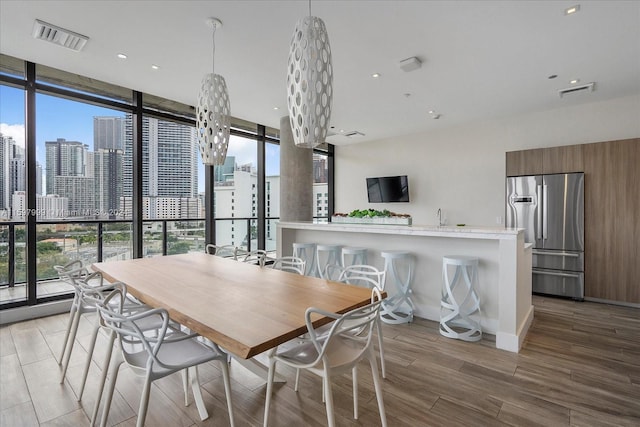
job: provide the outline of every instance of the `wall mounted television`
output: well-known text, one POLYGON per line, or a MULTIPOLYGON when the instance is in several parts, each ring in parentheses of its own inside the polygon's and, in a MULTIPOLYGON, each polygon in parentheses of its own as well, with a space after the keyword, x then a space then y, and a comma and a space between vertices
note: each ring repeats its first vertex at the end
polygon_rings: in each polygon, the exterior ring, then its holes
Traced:
POLYGON ((366 178, 367 185, 368 199, 369 203, 403 202, 409 202, 409 197, 408 178, 405 174, 401 176, 378 177, 366 178))

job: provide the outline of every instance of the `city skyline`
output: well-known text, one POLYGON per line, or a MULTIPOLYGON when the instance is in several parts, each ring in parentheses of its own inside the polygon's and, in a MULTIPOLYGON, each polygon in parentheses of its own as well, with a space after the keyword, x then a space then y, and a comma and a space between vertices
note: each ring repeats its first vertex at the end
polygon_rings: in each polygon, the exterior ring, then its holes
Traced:
MULTIPOLYGON (((43 174, 46 175, 46 156, 45 141, 54 141, 61 138, 71 141, 77 141, 88 145, 94 151, 94 117, 125 117, 125 113, 76 101, 71 101, 44 94, 36 94, 36 115, 37 119, 36 140, 36 158, 43 168, 43 174)), ((0 131, 3 135, 12 137, 20 147, 25 147, 24 108, 24 90, 4 86, 0 86, 0 131)), ((255 141, 233 136, 229 145, 228 155, 235 157, 238 164, 246 164, 251 163, 255 168, 257 153, 255 141)), ((266 175, 279 175, 280 166, 279 151, 274 144, 267 144, 266 157, 266 175)), ((198 193, 204 192, 204 166, 198 153, 198 193)))

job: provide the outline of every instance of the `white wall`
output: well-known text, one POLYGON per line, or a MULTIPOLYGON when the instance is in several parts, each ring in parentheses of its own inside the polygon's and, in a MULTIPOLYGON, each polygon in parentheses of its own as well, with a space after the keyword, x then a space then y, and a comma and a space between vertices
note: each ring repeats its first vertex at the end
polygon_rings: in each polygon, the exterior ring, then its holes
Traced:
POLYGON ((414 224, 437 225, 436 210, 441 207, 449 225, 460 223, 471 225, 495 226, 497 217, 504 217, 505 165, 505 152, 525 149, 587 143, 640 137, 640 94, 604 102, 587 104, 432 131, 427 133, 397 137, 391 139, 336 147, 335 161, 336 187, 335 192, 336 212, 348 212, 354 209, 372 208, 412 214, 414 224), (410 203, 367 203, 365 177, 400 175, 409 175, 410 203))

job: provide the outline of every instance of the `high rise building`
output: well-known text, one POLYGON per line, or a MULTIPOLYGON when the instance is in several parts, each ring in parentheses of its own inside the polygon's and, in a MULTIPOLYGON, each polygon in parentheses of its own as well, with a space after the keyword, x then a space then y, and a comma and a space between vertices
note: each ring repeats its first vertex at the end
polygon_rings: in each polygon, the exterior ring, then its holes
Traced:
MULTIPOLYGON (((55 192, 55 178, 61 176, 73 176, 80 177, 85 176, 88 147, 87 145, 77 141, 68 141, 63 138, 59 138, 55 141, 45 141, 46 157, 46 190, 47 194, 59 194, 55 192)), ((58 195, 64 196, 62 193, 58 195)))
POLYGON ((77 141, 68 141, 63 138, 59 138, 55 141, 45 141, 46 155, 46 179, 47 194, 54 194, 68 199, 68 216, 91 218, 95 218, 95 198, 93 160, 93 153, 89 153, 87 145, 77 141))
POLYGON ((98 151, 103 149, 110 150, 124 150, 124 142, 125 132, 124 127, 125 121, 123 117, 97 116, 94 119, 93 129, 94 127, 94 151, 98 151))
POLYGON ((94 173, 93 173, 95 189, 95 207, 98 218, 116 219, 122 216, 120 209, 120 200, 122 196, 122 186, 123 178, 122 174, 123 164, 123 152, 119 149, 100 149, 93 152, 94 173))
POLYGON ((10 177, 11 160, 13 156, 13 147, 14 143, 12 138, 4 135, 0 134, 0 173, 0 198, 0 211, 6 213, 1 216, 3 218, 8 218, 11 207, 11 202, 10 198, 11 194, 11 175, 10 177))
MULTIPOLYGON (((197 198, 198 192, 198 162, 199 156, 197 144, 195 127, 173 122, 147 117, 143 117, 142 146, 143 180, 143 197, 156 198, 197 198)), ((132 195, 132 160, 133 122, 131 114, 127 114, 124 119, 124 129, 123 178, 123 197, 129 199, 132 195)), ((150 203, 154 206, 155 202, 150 203)))

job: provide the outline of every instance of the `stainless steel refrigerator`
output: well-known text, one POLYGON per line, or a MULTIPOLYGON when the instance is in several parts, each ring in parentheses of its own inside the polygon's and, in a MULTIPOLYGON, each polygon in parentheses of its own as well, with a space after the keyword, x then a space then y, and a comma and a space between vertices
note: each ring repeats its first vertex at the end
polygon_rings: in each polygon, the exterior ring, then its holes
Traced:
POLYGON ((579 173, 545 175, 514 177, 507 178, 507 206, 506 211, 507 227, 525 228, 525 242, 533 244, 533 270, 532 287, 534 293, 538 293, 570 297, 581 300, 584 298, 584 173, 579 173))

